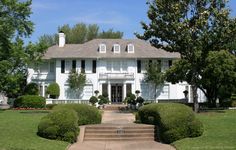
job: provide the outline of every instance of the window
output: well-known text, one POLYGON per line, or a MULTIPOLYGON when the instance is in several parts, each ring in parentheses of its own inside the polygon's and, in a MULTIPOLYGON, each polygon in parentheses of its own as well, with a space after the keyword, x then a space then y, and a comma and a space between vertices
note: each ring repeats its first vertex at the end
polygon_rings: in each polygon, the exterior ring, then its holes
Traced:
POLYGON ((71 60, 66 60, 65 63, 65 73, 69 73, 71 70, 72 69, 71 60))
POLYGON ((81 60, 81 73, 85 73, 85 60, 81 60))
POLYGON ((47 86, 45 86, 44 89, 44 93, 45 93, 44 97, 47 98, 47 93, 46 95, 47 91, 47 86))
POLYGON ((132 44, 128 44, 128 53, 134 53, 134 45, 132 44))
POLYGON ((127 61, 123 60, 125 61, 122 61, 122 70, 125 72, 127 72, 128 68, 127 65, 127 61))
POLYGON ((104 44, 100 44, 99 47, 99 52, 102 53, 106 53, 106 45, 104 44))
POLYGON ((61 73, 65 73, 65 60, 61 60, 61 73))
POLYGON ((137 73, 141 73, 141 60, 137 60, 137 73))
POLYGON ((76 71, 76 60, 72 60, 72 70, 75 71, 76 71))
POLYGON ((96 60, 93 60, 92 67, 92 72, 95 73, 96 73, 96 68, 97 64, 96 66, 96 60))
POLYGON ((110 72, 111 72, 112 64, 112 62, 111 61, 107 61, 107 71, 110 72))
POLYGON ((55 71, 55 62, 51 61, 50 64, 50 73, 54 73, 55 71))
POLYGON ((40 64, 40 72, 43 73, 47 73, 48 71, 48 62, 42 62, 44 63, 40 64))
POLYGON ((132 86, 129 82, 129 84, 126 84, 126 96, 131 93, 132 93, 132 86))
POLYGON ((172 65, 172 60, 167 61, 169 62, 169 67, 173 66, 172 65))
POLYGON ((120 53, 120 45, 119 44, 115 44, 114 43, 113 48, 114 53, 120 53))
POLYGON ((113 61, 113 66, 112 64, 113 68, 113 71, 118 72, 119 72, 121 68, 120 67, 120 61, 113 61))
POLYGON ((108 94, 108 84, 102 84, 102 95, 104 95, 108 94))
POLYGON ((165 59, 162 63, 162 71, 166 71, 169 67, 169 62, 166 60, 165 59))

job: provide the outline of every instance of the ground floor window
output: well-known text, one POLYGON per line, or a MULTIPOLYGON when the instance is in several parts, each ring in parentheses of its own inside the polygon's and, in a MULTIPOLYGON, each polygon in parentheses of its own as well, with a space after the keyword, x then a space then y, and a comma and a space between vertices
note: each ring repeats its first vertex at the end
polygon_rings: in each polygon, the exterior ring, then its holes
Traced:
POLYGON ((102 84, 102 92, 103 96, 104 94, 108 94, 108 84, 102 84))
POLYGON ((132 93, 132 84, 128 83, 127 85, 126 83, 126 95, 130 93, 132 93))

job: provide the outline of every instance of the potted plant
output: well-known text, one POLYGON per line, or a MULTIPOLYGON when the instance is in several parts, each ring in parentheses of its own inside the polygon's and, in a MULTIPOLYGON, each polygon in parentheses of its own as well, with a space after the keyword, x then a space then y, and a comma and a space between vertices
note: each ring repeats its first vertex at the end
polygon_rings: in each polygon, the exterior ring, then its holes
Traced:
POLYGON ((99 106, 100 104, 99 108, 105 108, 105 104, 109 103, 109 102, 108 98, 103 96, 104 95, 99 95, 98 98, 99 99, 98 102, 99 106))
POLYGON ((139 105, 140 108, 143 104, 144 100, 141 96, 140 96, 138 97, 137 97, 136 101, 139 105))
POLYGON ((90 104, 91 103, 94 107, 95 105, 98 101, 98 98, 94 96, 91 96, 89 100, 90 104))

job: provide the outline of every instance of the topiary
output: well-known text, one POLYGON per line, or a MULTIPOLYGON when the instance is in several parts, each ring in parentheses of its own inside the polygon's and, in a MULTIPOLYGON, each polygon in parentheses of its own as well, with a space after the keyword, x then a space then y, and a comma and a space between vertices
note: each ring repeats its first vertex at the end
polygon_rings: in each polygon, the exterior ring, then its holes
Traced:
POLYGON ((60 89, 59 85, 55 82, 54 82, 50 84, 47 89, 46 93, 49 94, 50 98, 51 98, 55 99, 59 97, 60 93, 60 89))
POLYGON ((76 113, 74 110, 64 109, 59 109, 61 110, 57 110, 50 113, 46 116, 42 118, 38 126, 38 131, 37 133, 39 136, 51 139, 55 139, 62 140, 70 142, 72 142, 76 141, 77 136, 79 132, 79 127, 77 123, 78 122, 78 118, 76 113))
POLYGON ((191 108, 187 106, 182 104, 172 103, 159 103, 157 104, 149 104, 141 107, 138 112, 139 118, 142 123, 157 125, 159 129, 160 135, 161 140, 165 142, 166 143, 171 143, 177 140, 188 137, 194 137, 202 135, 203 131, 203 126, 201 122, 197 120, 196 121, 195 115, 191 108))
POLYGON ((78 121, 78 125, 96 124, 100 124, 101 122, 101 114, 97 108, 92 106, 90 106, 86 104, 61 104, 56 106, 52 109, 55 110, 66 109, 75 110, 77 113, 77 115, 79 119, 78 121))
POLYGON ((89 101, 92 105, 96 105, 94 104, 98 102, 98 98, 94 96, 91 96, 89 100, 89 101))
POLYGON ((105 97, 101 95, 98 96, 99 99, 98 104, 101 105, 109 103, 109 102, 108 98, 105 97))
POLYGON ((38 84, 34 83, 31 83, 27 84, 24 90, 24 95, 39 95, 39 88, 38 84))
POLYGON ((140 95, 139 97, 137 97, 136 101, 137 103, 141 104, 145 101, 144 100, 140 95))
POLYGON ((46 99, 44 97, 33 95, 25 95, 18 97, 14 102, 14 107, 27 108, 44 108, 46 104, 46 99))

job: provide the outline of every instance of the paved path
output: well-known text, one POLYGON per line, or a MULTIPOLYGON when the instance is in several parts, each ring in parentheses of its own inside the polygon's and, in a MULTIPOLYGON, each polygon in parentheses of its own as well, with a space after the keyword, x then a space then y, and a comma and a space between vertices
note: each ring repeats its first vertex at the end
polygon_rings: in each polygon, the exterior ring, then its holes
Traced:
MULTIPOLYGON (((175 150, 172 146, 153 141, 130 141, 112 142, 114 141, 100 142, 88 141, 82 142, 81 140, 77 140, 79 141, 70 146, 68 150, 175 150)), ((105 124, 133 124, 135 117, 132 113, 122 113, 118 111, 104 111, 102 119, 102 123, 105 124)))

